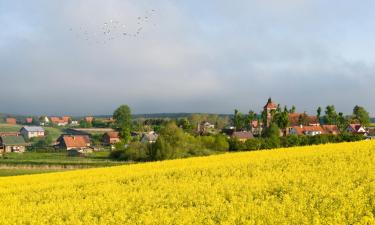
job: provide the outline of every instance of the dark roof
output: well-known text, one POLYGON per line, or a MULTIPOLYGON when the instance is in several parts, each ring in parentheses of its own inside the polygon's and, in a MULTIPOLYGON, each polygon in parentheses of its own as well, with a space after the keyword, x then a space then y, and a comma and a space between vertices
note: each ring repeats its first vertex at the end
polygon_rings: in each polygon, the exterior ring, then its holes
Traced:
POLYGON ((2 136, 1 138, 3 146, 4 145, 26 145, 26 143, 23 137, 21 136, 2 136))
POLYGON ((43 128, 39 126, 25 126, 22 128, 20 129, 24 129, 28 132, 44 132, 44 128, 43 128))
POLYGON ((243 131, 241 132, 235 132, 232 134, 232 138, 233 137, 240 139, 250 139, 254 137, 252 133, 250 132, 243 131))

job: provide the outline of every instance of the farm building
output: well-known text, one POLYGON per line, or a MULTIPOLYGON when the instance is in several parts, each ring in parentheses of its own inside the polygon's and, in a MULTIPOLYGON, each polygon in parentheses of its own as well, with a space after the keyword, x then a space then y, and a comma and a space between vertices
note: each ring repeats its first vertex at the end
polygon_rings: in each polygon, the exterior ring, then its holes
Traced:
POLYGON ((21 136, 1 136, 0 139, 0 148, 2 151, 9 152, 24 152, 26 148, 26 144, 27 145, 23 137, 21 136))
POLYGON ((44 137, 45 135, 45 131, 42 127, 38 126, 25 126, 21 128, 20 132, 23 137, 29 139, 35 137, 44 137))
POLYGON ((58 147, 63 148, 67 150, 81 150, 90 149, 90 147, 91 145, 89 136, 85 135, 64 135, 60 136, 57 142, 59 143, 58 146, 58 147))
POLYGON ((112 145, 117 143, 121 141, 120 140, 119 132, 115 132, 111 131, 113 132, 106 132, 103 136, 103 143, 106 145, 112 145))
POLYGON ((19 136, 22 135, 18 132, 0 132, 0 137, 3 136, 19 136))
POLYGON ((230 136, 233 138, 235 138, 242 142, 245 142, 246 140, 254 138, 253 134, 251 132, 245 131, 239 131, 237 132, 232 132, 234 133, 230 136))
POLYGON ((6 123, 12 125, 16 125, 17 124, 17 120, 14 118, 7 118, 6 121, 6 123))

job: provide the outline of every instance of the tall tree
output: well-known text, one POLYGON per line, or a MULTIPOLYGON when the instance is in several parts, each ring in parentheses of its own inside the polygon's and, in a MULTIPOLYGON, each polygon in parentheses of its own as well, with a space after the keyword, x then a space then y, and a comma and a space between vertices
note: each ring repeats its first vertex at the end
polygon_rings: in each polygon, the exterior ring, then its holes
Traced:
POLYGON ((118 108, 117 108, 113 114, 113 117, 115 121, 115 124, 116 128, 120 129, 121 138, 122 138, 125 143, 127 143, 129 142, 131 138, 131 133, 130 135, 131 129, 131 111, 129 106, 127 105, 123 105, 118 108))
POLYGON ((317 115, 318 123, 320 120, 321 115, 322 111, 322 108, 320 107, 318 107, 317 111, 317 115))
POLYGON ((251 129, 252 120, 253 122, 257 117, 256 113, 254 111, 250 110, 245 119, 245 127, 248 127, 246 128, 251 129))
POLYGON ((369 114, 365 109, 366 108, 356 105, 353 110, 353 119, 357 120, 360 124, 364 126, 368 126, 370 124, 371 120, 369 114))
POLYGON ((244 127, 244 123, 245 121, 243 116, 241 112, 240 112, 236 109, 235 108, 233 120, 233 124, 237 131, 238 130, 242 130, 244 127))
POLYGON ((289 112, 291 113, 295 113, 296 111, 296 107, 293 105, 289 112))
POLYGON ((343 113, 341 112, 338 113, 338 114, 336 123, 338 128, 340 131, 341 132, 345 132, 345 131, 349 124, 348 120, 345 118, 343 113))
POLYGON ((334 105, 329 105, 326 107, 324 119, 324 123, 330 125, 336 125, 337 123, 337 115, 334 105))

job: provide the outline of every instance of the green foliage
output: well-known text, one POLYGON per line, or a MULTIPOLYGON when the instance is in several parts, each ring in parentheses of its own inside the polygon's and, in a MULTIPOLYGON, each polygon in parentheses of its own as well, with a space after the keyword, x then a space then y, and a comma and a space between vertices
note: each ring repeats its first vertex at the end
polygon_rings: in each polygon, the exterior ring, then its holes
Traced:
POLYGON ((121 150, 116 150, 111 152, 110 154, 110 158, 127 161, 145 161, 149 159, 149 154, 150 148, 149 144, 138 142, 132 142, 126 147, 128 148, 124 148, 121 150))
POLYGON ((245 127, 245 121, 246 121, 244 116, 243 116, 241 112, 240 112, 236 109, 234 112, 233 120, 233 124, 237 131, 238 130, 243 130, 245 127))
POLYGON ((289 113, 287 109, 285 108, 283 112, 279 111, 275 113, 275 114, 272 121, 281 129, 286 129, 289 125, 289 113))
POLYGON ((361 125, 366 126, 368 126, 371 122, 371 120, 369 114, 365 109, 366 108, 356 105, 353 110, 353 114, 352 118, 358 121, 361 125))
POLYGON ((334 105, 331 105, 327 106, 325 111, 325 115, 323 119, 325 124, 332 125, 336 125, 337 115, 334 105))
POLYGON ((280 130, 276 123, 271 123, 271 125, 267 128, 265 129, 264 136, 269 138, 278 137, 280 136, 280 130))
POLYGON ((89 122, 85 120, 81 120, 79 123, 79 126, 82 128, 91 128, 92 127, 92 123, 89 122))
POLYGON ((122 105, 114 112, 113 117, 115 120, 115 124, 116 128, 120 129, 121 138, 126 142, 126 143, 130 141, 131 137, 131 133, 130 135, 131 129, 131 111, 128 105, 122 105))

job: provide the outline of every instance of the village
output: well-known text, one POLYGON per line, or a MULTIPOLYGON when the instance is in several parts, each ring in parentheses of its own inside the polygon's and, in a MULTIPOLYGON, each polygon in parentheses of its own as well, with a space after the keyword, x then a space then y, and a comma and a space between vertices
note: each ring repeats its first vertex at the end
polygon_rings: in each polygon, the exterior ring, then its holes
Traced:
MULTIPOLYGON (((5 118, 5 122, 7 126, 20 126, 20 130, 11 132, 7 131, 0 131, 0 151, 4 154, 12 152, 23 153, 29 149, 42 148, 47 148, 66 152, 68 156, 84 156, 95 151, 111 151, 116 149, 121 141, 121 137, 120 130, 114 126, 114 118, 97 118, 89 116, 76 120, 69 116, 57 117, 52 117, 42 116, 38 118, 32 117, 27 117, 22 121, 9 117, 5 118), (59 136, 51 140, 48 129, 52 127, 60 132, 59 136)), ((236 120, 241 115, 237 112, 232 116, 228 116, 221 121, 220 125, 215 121, 211 120, 207 117, 202 117, 192 123, 189 119, 183 118, 176 119, 176 123, 182 129, 190 131, 195 136, 225 135, 226 138, 238 141, 244 143, 249 140, 262 137, 266 129, 269 128, 274 121, 277 112, 282 113, 279 105, 273 102, 270 98, 265 105, 261 117, 255 114, 248 120, 243 120, 244 124, 240 125, 236 124, 236 120), (181 120, 186 122, 181 124, 181 120)), ((294 109, 284 111, 284 115, 287 115, 287 121, 284 127, 279 126, 279 137, 294 135, 298 136, 339 135, 345 133, 363 136, 367 139, 372 139, 375 135, 375 128, 371 126, 366 127, 360 123, 348 123, 344 129, 335 124, 322 124, 322 117, 305 113, 296 113, 294 109)), ((131 135, 132 141, 148 144, 152 144, 156 142, 159 134, 156 128, 152 122, 158 121, 157 119, 139 122, 139 119, 132 122, 135 124, 140 124, 141 129, 136 129, 134 125, 132 126, 131 135)), ((172 119, 158 119, 161 125, 172 119)))

